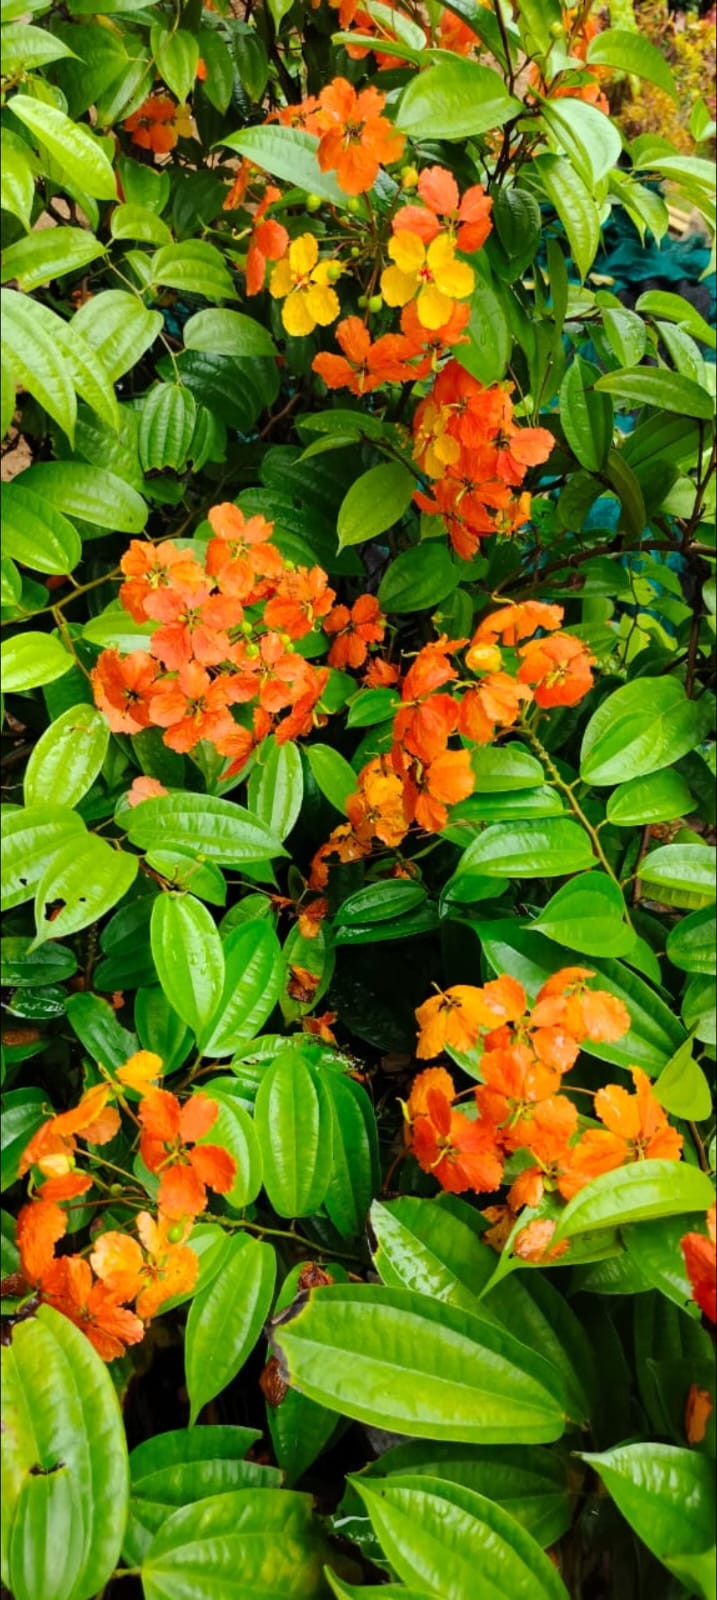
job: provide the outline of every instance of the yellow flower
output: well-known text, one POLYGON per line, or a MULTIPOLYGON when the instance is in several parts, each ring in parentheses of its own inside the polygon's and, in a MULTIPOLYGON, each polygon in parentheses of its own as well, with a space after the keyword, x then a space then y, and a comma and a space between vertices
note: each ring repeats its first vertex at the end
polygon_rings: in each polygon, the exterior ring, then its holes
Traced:
POLYGON ((474 270, 466 263, 456 260, 454 243, 447 234, 440 234, 426 247, 419 236, 407 230, 398 230, 389 243, 388 253, 395 264, 385 269, 381 278, 381 290, 385 300, 390 306, 404 306, 417 295, 417 314, 422 327, 435 330, 448 322, 454 307, 454 301, 468 298, 474 287, 474 270))
POLYGON ((317 324, 328 325, 340 314, 340 304, 337 294, 330 285, 330 278, 337 275, 336 263, 318 261, 318 243, 312 234, 307 233, 292 241, 287 255, 274 267, 269 284, 271 296, 284 299, 281 318, 289 335, 301 337, 311 333, 317 324))
POLYGON ((174 121, 174 129, 178 136, 192 138, 194 132, 191 113, 189 106, 185 103, 177 106, 174 121))

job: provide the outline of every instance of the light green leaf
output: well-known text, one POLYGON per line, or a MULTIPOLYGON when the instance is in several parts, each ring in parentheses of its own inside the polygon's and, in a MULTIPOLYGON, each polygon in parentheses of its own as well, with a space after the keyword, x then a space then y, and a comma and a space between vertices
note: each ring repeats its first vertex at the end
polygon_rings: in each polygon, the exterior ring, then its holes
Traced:
POLYGON ((248 782, 248 800, 252 812, 278 839, 285 840, 291 832, 300 814, 303 795, 303 771, 300 752, 296 744, 289 742, 279 745, 271 735, 260 746, 248 782))
POLYGON ((568 94, 559 100, 542 102, 541 118, 581 179, 590 194, 594 194, 601 181, 618 163, 622 150, 622 142, 617 125, 598 108, 568 94))
MULTIPOLYGON (((8 1541, 16 1519, 19 1501, 39 1467, 52 1475, 61 1463, 75 1489, 79 1507, 77 1532, 80 1554, 73 1588, 62 1592, 68 1600, 90 1600, 107 1582, 118 1560, 127 1513, 128 1475, 125 1434, 116 1391, 108 1370, 81 1330, 55 1309, 43 1304, 31 1319, 15 1325, 11 1343, 2 1350, 4 1417, 2 1440, 4 1492, 2 1505, 4 1574, 16 1593, 17 1574, 8 1568, 8 1541)), ((50 1550, 33 1551, 34 1558, 56 1575, 62 1559, 62 1545, 71 1531, 65 1526, 58 1546, 55 1526, 50 1550)), ((36 1589, 32 1600, 44 1600, 48 1590, 36 1589)))
POLYGON ((620 27, 612 27, 603 30, 590 40, 585 59, 590 66, 607 66, 629 75, 639 77, 654 84, 676 100, 677 94, 674 77, 664 54, 639 31, 620 27))
POLYGON ((614 395, 623 410, 631 410, 638 406, 650 406, 688 417, 711 420, 715 404, 708 390, 692 379, 667 369, 636 366, 605 374, 596 381, 595 389, 614 395))
POLYGON ((248 1448, 260 1437, 256 1429, 209 1424, 195 1430, 182 1429, 156 1435, 136 1447, 130 1454, 131 1491, 130 1518, 123 1547, 123 1558, 130 1565, 141 1561, 153 1539, 172 1512, 218 1494, 248 1487, 278 1487, 279 1476, 276 1470, 244 1460, 248 1448))
POLYGON ((442 60, 412 78, 400 99, 396 126, 409 135, 421 137, 430 129, 432 137, 454 141, 476 136, 501 126, 512 117, 520 114, 520 104, 508 91, 498 73, 473 61, 454 56, 442 60))
POLYGON ((0 305, 2 309, 2 342, 3 356, 14 381, 29 391, 72 441, 76 417, 76 401, 74 387, 66 359, 58 345, 57 333, 62 326, 61 319, 37 300, 31 301, 18 291, 4 288, 0 292, 0 305))
POLYGON ((333 1553, 324 1540, 314 1516, 310 1496, 281 1489, 242 1489, 217 1495, 174 1512, 163 1525, 146 1554, 142 1566, 142 1584, 145 1600, 179 1600, 180 1593, 191 1599, 254 1600, 316 1600, 325 1590, 322 1569, 333 1553))
POLYGON ((159 74, 180 103, 186 102, 196 78, 199 59, 199 47, 197 39, 193 33, 184 28, 170 29, 157 22, 152 28, 150 38, 152 52, 159 74))
POLYGON ((79 308, 69 326, 70 333, 79 332, 95 351, 112 382, 116 382, 130 368, 136 366, 143 355, 156 340, 163 326, 162 312, 149 310, 138 297, 124 290, 103 290, 79 308))
POLYGON ((128 239, 161 246, 172 241, 172 237, 169 227, 149 206, 125 203, 116 207, 110 220, 110 231, 113 239, 123 240, 128 239))
POLYGON ((550 154, 543 154, 534 158, 530 165, 531 182, 536 180, 564 226, 574 261, 581 278, 585 278, 597 253, 600 241, 600 215, 596 204, 578 174, 565 158, 550 154))
POLYGON ((715 1600, 714 1561, 714 1522, 715 1472, 713 1460, 692 1450, 655 1442, 640 1442, 616 1447, 601 1454, 587 1453, 583 1456, 602 1480, 623 1516, 638 1536, 661 1562, 690 1592, 704 1600, 715 1600))
POLYGON ((2 668, 4 692, 26 691, 52 682, 69 671, 74 661, 56 637, 36 632, 29 632, 16 635, 0 644, 0 661, 2 668))
POLYGON ((344 497, 338 512, 337 529, 340 549, 363 543, 382 534, 397 523, 411 504, 416 485, 413 474, 399 462, 390 462, 371 468, 355 480, 344 497))
MULTIPOLYGON (((717 894, 715 886, 715 850, 707 844, 674 844, 659 847, 645 856, 637 869, 637 874, 644 883, 656 886, 658 893, 653 897, 659 899, 661 890, 668 889, 674 894, 691 896, 696 893, 704 903, 714 902, 717 894)), ((670 902, 679 904, 679 899, 670 902)), ((687 904, 692 903, 688 897, 687 904)))
POLYGON ((260 323, 242 313, 229 310, 213 308, 195 313, 184 325, 183 334, 185 348, 245 359, 251 357, 269 357, 278 355, 276 346, 267 329, 260 323))
POLYGON ((255 1101, 255 1124, 264 1158, 264 1185, 273 1208, 282 1217, 294 1218, 315 1213, 324 1199, 331 1175, 332 1121, 331 1108, 323 1081, 307 1060, 294 1050, 286 1049, 279 1054, 263 1074, 255 1101))
POLYGON ((485 829, 468 847, 461 858, 458 870, 460 874, 470 871, 494 877, 538 878, 567 875, 594 866, 595 862, 589 837, 575 821, 562 819, 529 822, 522 826, 511 823, 496 823, 485 829))
POLYGON ((162 285, 192 294, 199 294, 212 299, 233 299, 238 296, 235 284, 227 269, 223 255, 216 247, 201 239, 190 239, 178 244, 165 245, 156 252, 149 263, 150 281, 153 285, 162 285))
POLYGON ((692 1040, 688 1039, 668 1062, 654 1085, 654 1093, 657 1100, 672 1115, 695 1123, 708 1119, 712 1110, 712 1096, 709 1084, 702 1069, 694 1059, 692 1052, 692 1040))
POLYGON ((43 461, 30 467, 23 476, 23 486, 44 498, 50 499, 65 514, 117 532, 137 533, 142 531, 147 521, 148 507, 141 495, 116 474, 80 461, 43 461))
POLYGON ((636 311, 644 316, 652 315, 673 322, 685 330, 695 339, 713 350, 717 345, 717 333, 701 315, 697 309, 681 295, 665 291, 649 290, 640 295, 636 303, 636 311))
POLYGON ((375 1201, 370 1212, 370 1227, 377 1244, 372 1249, 377 1272, 388 1287, 405 1287, 436 1300, 454 1305, 492 1322, 499 1321, 489 1304, 479 1298, 494 1269, 496 1259, 480 1241, 468 1223, 432 1201, 405 1196, 388 1203, 375 1201))
POLYGON ((109 728, 101 713, 89 704, 78 704, 65 711, 46 729, 34 747, 27 764, 24 781, 24 799, 27 806, 47 803, 72 807, 82 798, 97 777, 105 757, 109 742, 109 728))
POLYGON ((707 1175, 699 1169, 680 1161, 642 1159, 629 1166, 603 1173, 593 1180, 568 1203, 559 1220, 554 1241, 598 1229, 707 1209, 714 1201, 713 1188, 707 1175))
POLYGON ((344 209, 347 197, 338 184, 332 172, 321 172, 317 157, 318 139, 301 128, 265 125, 245 129, 221 139, 221 143, 272 175, 344 209))
POLYGON ((619 785, 608 799, 606 812, 608 821, 615 825, 623 827, 669 821, 688 815, 694 808, 694 800, 684 779, 678 772, 667 768, 644 777, 637 777, 619 785))
POLYGON ((197 411, 196 401, 190 390, 175 383, 159 383, 145 395, 140 416, 138 442, 140 461, 145 472, 160 470, 169 467, 178 472, 184 471, 195 428, 197 411))
POLYGON ((604 307, 602 311, 602 322, 610 347, 623 368, 640 363, 645 353, 647 340, 647 332, 643 319, 634 312, 622 308, 604 307))
POLYGON ((20 808, 2 813, 3 858, 2 909, 7 910, 32 898, 37 884, 48 862, 69 839, 86 833, 85 825, 77 813, 68 808, 44 805, 30 809, 20 808))
POLYGON ((694 748, 703 735, 703 719, 697 706, 688 699, 681 683, 673 677, 636 679, 616 690, 603 701, 589 721, 582 740, 580 775, 590 785, 606 786, 644 776, 670 765, 694 748))
POLYGON ((586 955, 619 956, 627 953, 635 942, 635 934, 626 921, 626 906, 620 887, 604 873, 595 871, 586 873, 564 885, 552 898, 530 926, 557 943, 586 955))
POLYGON ((561 1456, 542 1446, 527 1447, 458 1445, 414 1441, 389 1448, 370 1466, 366 1475, 372 1479, 399 1474, 403 1476, 418 1474, 461 1485, 496 1502, 545 1548, 555 1543, 571 1523, 571 1498, 577 1489, 577 1483, 568 1486, 567 1467, 561 1456))
POLYGON ((192 1302, 187 1321, 185 1349, 186 1382, 190 1400, 190 1426, 195 1422, 203 1406, 223 1390, 241 1368, 254 1347, 271 1308, 276 1272, 276 1257, 272 1246, 242 1233, 232 1239, 230 1250, 223 1259, 220 1272, 192 1302))
POLYGON ((19 220, 26 231, 30 229, 35 190, 33 160, 31 153, 19 138, 15 138, 4 128, 1 135, 2 151, 0 173, 0 207, 19 220))
POLYGON ((112 381, 103 362, 91 345, 72 324, 62 323, 57 332, 59 347, 65 358, 76 391, 107 426, 116 433, 120 426, 120 412, 112 381))
POLYGON ((112 200, 116 198, 116 181, 112 165, 100 144, 86 128, 76 123, 53 105, 23 94, 15 94, 13 98, 13 113, 30 131, 38 142, 60 166, 72 184, 97 199, 112 200))
POLYGON ((461 1309, 403 1289, 351 1284, 331 1286, 312 1291, 308 1300, 273 1324, 270 1339, 282 1358, 288 1381, 309 1397, 342 1414, 376 1426, 427 1439, 488 1443, 546 1442, 561 1436, 566 1421, 558 1375, 549 1363, 500 1328, 461 1309))
POLYGON ((106 252, 106 248, 88 230, 66 226, 34 231, 2 252, 2 283, 15 279, 23 291, 30 292, 40 286, 71 272, 77 271, 106 252))
POLYGON ((284 978, 284 961, 278 940, 271 924, 265 920, 251 919, 231 930, 224 944, 226 976, 216 1011, 211 1017, 200 1041, 202 1053, 210 1058, 230 1056, 257 1034, 270 1015, 282 989, 284 978))
POLYGON ((222 1198, 230 1209, 241 1212, 257 1198, 263 1182, 263 1162, 261 1149, 252 1118, 236 1096, 237 1085, 233 1078, 219 1078, 210 1080, 206 1087, 206 1092, 219 1108, 217 1118, 201 1143, 217 1144, 228 1150, 236 1165, 236 1174, 231 1188, 222 1198))
POLYGON ((36 934, 33 950, 49 938, 56 939, 78 931, 96 921, 122 899, 134 882, 139 865, 137 857, 113 848, 108 842, 88 833, 84 838, 73 839, 59 848, 50 860, 37 886, 35 901, 36 934), (60 901, 62 907, 50 922, 48 912, 60 901))
POLYGON ((62 40, 46 30, 21 22, 6 22, 3 18, 0 59, 3 76, 12 76, 19 70, 24 74, 58 59, 74 56, 73 52, 62 40))
POLYGON ((52 503, 25 487, 23 474, 3 487, 3 533, 5 553, 35 571, 54 574, 70 574, 81 558, 82 548, 80 539, 73 525, 52 503))
POLYGON ((199 1038, 216 1012, 222 995, 225 973, 224 956, 221 941, 212 916, 205 906, 192 895, 162 894, 154 900, 150 925, 150 938, 152 954, 162 990, 175 1012, 199 1038))
POLYGON ((313 776, 318 787, 339 813, 346 814, 346 803, 348 796, 356 793, 357 785, 356 774, 347 760, 331 747, 323 744, 306 745, 305 753, 313 776))
POLYGON ((710 975, 714 975, 716 970, 716 958, 714 914, 710 907, 705 907, 682 919, 668 934, 666 948, 668 956, 673 965, 686 972, 710 975))
POLYGON ((262 862, 286 854, 279 840, 249 811, 225 799, 188 793, 177 792, 165 797, 148 800, 133 810, 127 824, 130 841, 142 849, 160 847, 170 836, 176 848, 195 852, 198 858, 213 861, 220 865, 236 866, 262 862))

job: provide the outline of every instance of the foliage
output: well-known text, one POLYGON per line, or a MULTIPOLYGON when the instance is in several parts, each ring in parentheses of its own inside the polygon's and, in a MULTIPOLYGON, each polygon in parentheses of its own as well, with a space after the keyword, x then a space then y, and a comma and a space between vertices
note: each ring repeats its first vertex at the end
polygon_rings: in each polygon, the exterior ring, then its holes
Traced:
POLYGON ((3 1141, 4 1464, 2 1578, 17 1600, 90 1600, 98 1594, 281 1596, 473 1596, 714 1595, 714 926, 713 700, 706 675, 714 630, 714 330, 686 300, 651 288, 628 310, 593 267, 609 217, 649 244, 669 229, 664 191, 714 224, 707 107, 694 107, 689 158, 647 129, 629 143, 608 108, 625 80, 675 99, 668 60, 621 7, 601 19, 542 0, 500 5, 263 0, 239 19, 226 4, 3 0, 2 135, 5 707, 3 1141))

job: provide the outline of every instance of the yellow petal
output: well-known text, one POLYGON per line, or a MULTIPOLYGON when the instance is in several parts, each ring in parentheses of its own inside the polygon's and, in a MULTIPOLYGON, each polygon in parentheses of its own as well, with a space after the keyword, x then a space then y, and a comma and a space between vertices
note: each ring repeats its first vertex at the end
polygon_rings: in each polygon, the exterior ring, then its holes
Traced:
POLYGON ((384 299, 389 306, 402 306, 408 303, 414 296, 418 281, 416 274, 407 273, 402 271, 396 266, 391 266, 383 270, 380 282, 381 290, 384 299))
POLYGON ((397 230, 390 242, 388 248, 388 254, 402 272, 415 274, 419 271, 425 261, 425 251, 423 243, 419 237, 408 230, 397 230))
POLYGON ((475 281, 473 269, 466 263, 455 260, 441 267, 436 273, 435 277, 438 287, 447 295, 458 300, 466 298, 473 293, 475 281))
POLYGON ((453 301, 446 296, 434 285, 427 285, 420 290, 417 301, 417 312, 419 321, 423 327, 432 330, 443 326, 450 318, 453 308, 453 301))
POLYGON ((316 264, 318 257, 318 247, 316 239, 313 234, 307 233, 294 240, 291 244, 289 250, 289 259, 292 271, 295 276, 308 274, 316 264))
POLYGON ((314 322, 324 326, 328 325, 339 316, 341 307, 337 294, 332 288, 313 283, 306 292, 306 303, 307 309, 314 322))
POLYGON ((316 325, 316 320, 312 315, 308 307, 306 290, 294 290, 287 298, 282 308, 282 320, 287 332, 291 335, 297 337, 302 337, 311 333, 316 325))
POLYGON ((284 298, 292 290, 293 276, 289 260, 285 257, 273 269, 269 283, 270 294, 275 298, 284 298))

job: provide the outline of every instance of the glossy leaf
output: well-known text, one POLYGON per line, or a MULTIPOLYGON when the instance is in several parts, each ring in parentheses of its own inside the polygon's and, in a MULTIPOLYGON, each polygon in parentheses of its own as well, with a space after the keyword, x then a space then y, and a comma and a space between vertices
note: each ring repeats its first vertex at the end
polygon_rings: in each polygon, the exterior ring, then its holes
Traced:
POLYGON ((366 1423, 423 1438, 485 1443, 543 1442, 560 1437, 565 1422, 559 1377, 549 1363, 487 1320, 407 1290, 366 1285, 333 1286, 312 1291, 307 1303, 273 1323, 271 1338, 283 1361, 289 1382, 314 1400, 366 1423))
POLYGON ((612 27, 601 31, 588 45, 586 59, 590 65, 611 67, 619 72, 638 77, 652 83, 672 97, 677 98, 674 76, 662 52, 638 30, 616 27, 612 27))
POLYGON ((260 1083, 255 1105, 255 1124, 264 1157, 264 1184, 273 1208, 281 1216, 291 1218, 313 1214, 323 1202, 331 1176, 332 1118, 331 1107, 321 1078, 301 1055, 291 1050, 283 1050, 265 1071, 260 1083))
POLYGON ((600 238, 600 219, 598 207, 578 174, 564 157, 550 154, 536 156, 531 165, 531 177, 537 180, 546 197, 552 205, 564 227, 574 261, 582 279, 587 275, 598 249, 600 238))
POLYGON ((604 786, 620 783, 652 773, 672 764, 694 747, 702 738, 703 722, 697 706, 687 698, 683 687, 675 678, 663 677, 658 679, 636 679, 616 690, 603 701, 589 721, 582 740, 580 775, 589 784, 604 786))
POLYGON ((253 1121, 236 1096, 236 1084, 233 1079, 220 1078, 209 1080, 205 1087, 208 1094, 218 1104, 219 1112, 204 1142, 221 1145, 228 1150, 235 1162, 236 1172, 234 1183, 224 1198, 227 1205, 234 1210, 241 1211, 255 1200, 261 1188, 263 1179, 263 1162, 261 1149, 253 1121))
POLYGON ((717 957, 713 911, 708 906, 682 919, 668 934, 666 948, 668 956, 673 965, 686 972, 710 975, 715 974, 717 957))
POLYGON ((276 1270, 276 1258, 272 1246, 240 1233, 232 1240, 231 1249, 223 1260, 221 1270, 202 1293, 194 1297, 187 1320, 185 1355, 186 1379, 191 1408, 190 1425, 195 1422, 202 1407, 225 1388, 242 1366, 254 1347, 271 1306, 276 1270))
POLYGON ((621 890, 605 872, 589 872, 566 884, 554 895, 531 926, 548 938, 562 945, 588 955, 619 956, 628 952, 635 942, 635 934, 626 921, 626 906, 621 890))
POLYGON ((709 420, 712 415, 712 401, 708 391, 692 379, 666 369, 636 366, 605 374, 596 382, 596 389, 614 395, 624 411, 639 406, 651 406, 683 416, 709 420))
POLYGON ((70 996, 67 1007, 67 1017, 74 1032, 84 1048, 95 1061, 112 1070, 122 1065, 137 1048, 137 1038, 121 1026, 111 1005, 99 996, 88 992, 79 992, 70 996))
POLYGON ((389 462, 371 468, 355 480, 342 500, 338 513, 337 530, 340 548, 361 544, 384 533, 398 522, 411 504, 416 484, 412 473, 399 462, 389 462))
POLYGON ((277 354, 276 346, 270 335, 261 323, 241 313, 229 310, 212 308, 195 313, 185 324, 183 336, 186 349, 218 353, 242 359, 249 357, 271 357, 277 354))
POLYGON ((0 661, 5 692, 24 691, 53 682, 69 671, 73 664, 71 656, 54 636, 40 634, 36 632, 25 632, 5 640, 0 647, 0 661))
POLYGON ((384 1453, 369 1469, 369 1478, 415 1474, 455 1483, 495 1501, 544 1547, 553 1544, 569 1526, 571 1515, 571 1498, 576 1489, 569 1481, 566 1465, 561 1456, 542 1446, 529 1447, 457 1445, 417 1441, 395 1446, 384 1453))
POLYGON ((128 533, 141 533, 147 521, 148 507, 140 494, 114 473, 79 461, 51 461, 34 464, 25 475, 27 488, 54 501, 63 512, 102 527, 128 533))
POLYGON ((0 1134, 1 1146, 0 1190, 4 1191, 17 1181, 19 1163, 26 1147, 33 1135, 51 1113, 46 1096, 39 1089, 27 1087, 8 1090, 3 1096, 0 1134))
POLYGON ((341 207, 345 205, 346 198, 332 172, 321 172, 316 154, 318 142, 315 136, 300 128, 265 126, 244 129, 233 135, 222 138, 221 143, 274 176, 341 207))
POLYGON ((267 1020, 277 1001, 284 979, 284 964, 278 940, 271 925, 265 920, 252 919, 231 930, 224 944, 225 979, 218 1004, 201 1035, 201 1052, 211 1058, 229 1056, 252 1039, 267 1020))
POLYGON ((161 470, 168 467, 181 472, 185 467, 195 427, 197 411, 195 399, 190 390, 178 384, 160 383, 150 390, 143 403, 139 426, 138 445, 141 464, 145 471, 161 470))
POLYGON ((665 769, 642 778, 638 777, 619 785, 608 799, 606 811, 607 819, 615 825, 625 827, 672 820, 690 813, 694 808, 693 798, 683 777, 676 771, 665 769))
POLYGON ((367 885, 344 900, 336 913, 335 922, 337 926, 375 924, 403 916, 406 912, 426 901, 426 890, 421 883, 404 880, 393 880, 367 885))
POLYGON ((339 752, 324 744, 315 744, 306 746, 306 756, 313 776, 319 789, 339 812, 346 814, 346 801, 349 795, 355 794, 357 786, 356 774, 350 764, 339 752))
POLYGON ((48 863, 68 840, 86 834, 86 828, 78 814, 69 808, 52 804, 2 812, 3 861, 2 909, 8 910, 32 898, 36 887, 48 863))
POLYGON ((291 741, 279 746, 271 737, 263 743, 248 781, 248 800, 253 813, 271 832, 277 839, 284 840, 290 833, 299 816, 303 795, 303 772, 300 753, 297 746, 291 741))
POLYGON ((582 828, 572 820, 555 819, 525 825, 496 823, 488 827, 468 847, 461 859, 459 872, 472 871, 489 876, 503 877, 542 878, 546 876, 563 876, 594 866, 594 858, 589 838, 582 828))
POLYGON ((230 801, 216 797, 186 793, 175 793, 164 797, 148 800, 133 810, 127 824, 130 842, 144 849, 162 845, 170 835, 176 847, 196 852, 198 856, 221 865, 246 865, 286 854, 277 837, 250 812, 230 801))
POLYGON ((599 369, 577 356, 568 368, 560 388, 560 410, 561 422, 567 439, 579 463, 590 472, 599 472, 604 467, 612 441, 614 421, 612 405, 609 396, 602 395, 594 388, 594 381, 599 375, 599 369))
POLYGON ((96 921, 122 899, 134 882, 139 866, 137 857, 113 848, 108 842, 94 835, 88 834, 81 838, 72 839, 62 846, 49 861, 37 886, 35 897, 36 934, 33 949, 49 938, 60 938, 83 929, 96 921))
POLYGON ((395 1474, 380 1483, 361 1478, 353 1480, 355 1488, 366 1505, 379 1540, 392 1565, 404 1582, 421 1582, 436 1593, 449 1564, 452 1600, 472 1600, 477 1586, 487 1600, 502 1600, 507 1593, 516 1599, 564 1600, 567 1592, 557 1571, 532 1537, 494 1501, 460 1485, 418 1475, 405 1477, 395 1474))
POLYGON ((704 903, 714 901, 717 893, 715 886, 715 850, 708 845, 697 844, 675 844, 661 846, 647 854, 637 868, 637 874, 644 883, 654 887, 657 892, 654 897, 660 898, 659 890, 668 890, 683 896, 699 895, 704 903))
POLYGON ((17 290, 2 288, 0 292, 0 304, 2 308, 2 342, 4 371, 11 379, 13 390, 17 384, 22 384, 57 423, 71 441, 73 437, 76 418, 76 398, 71 372, 58 342, 57 333, 62 324, 56 315, 37 301, 31 302, 17 290))
POLYGON ((16 480, 5 485, 3 496, 4 547, 6 555, 39 572, 54 574, 64 574, 72 572, 80 559, 82 551, 80 538, 72 523, 47 499, 43 498, 29 490, 22 481, 16 480))
POLYGON ((15 94, 13 98, 13 113, 28 129, 42 147, 57 161, 71 183, 82 191, 99 199, 112 200, 116 197, 115 175, 106 154, 89 130, 78 124, 54 106, 24 94, 15 94))
POLYGON ((713 1202, 713 1192, 709 1177, 699 1169, 677 1161, 644 1159, 630 1165, 599 1175, 569 1201, 558 1223, 554 1241, 617 1224, 621 1225, 708 1208, 713 1202))
POLYGON ((459 575, 444 545, 434 541, 427 541, 398 555, 386 570, 378 590, 378 599, 383 610, 400 614, 426 609, 445 599, 458 586, 459 575))
POLYGON ((692 1051, 692 1042, 689 1038, 668 1062, 660 1074, 654 1087, 655 1097, 671 1115, 695 1122, 700 1122, 709 1118, 712 1108, 712 1095, 710 1086, 701 1067, 694 1059, 692 1051))
POLYGON ((131 1478, 130 1515, 123 1547, 123 1557, 130 1566, 141 1561, 162 1525, 173 1512, 216 1495, 248 1487, 277 1487, 277 1471, 245 1460, 246 1452, 259 1436, 257 1430, 237 1426, 206 1425, 194 1430, 173 1430, 146 1440, 131 1452, 129 1460, 131 1478))
POLYGON ((91 234, 80 228, 62 227, 32 233, 10 246, 3 253, 1 281, 15 280, 24 292, 29 293, 52 280, 80 270, 105 252, 105 247, 91 234))
MULTIPOLYGON (((62 1462, 76 1491, 82 1533, 78 1568, 71 1592, 72 1600, 90 1600, 106 1583, 118 1559, 127 1514, 128 1486, 127 1452, 120 1408, 110 1374, 83 1333, 52 1307, 42 1306, 35 1316, 13 1328, 11 1344, 2 1351, 4 1390, 4 1423, 2 1446, 4 1474, 3 1517, 3 1567, 14 1590, 15 1573, 7 1568, 8 1546, 20 1498, 38 1465, 51 1473, 62 1462)), ((45 1553, 45 1561, 59 1560, 52 1523, 46 1523, 48 1534, 53 1531, 53 1550, 45 1553)), ((45 1600, 44 1592, 36 1588, 32 1600, 45 1600)), ((10 1560, 16 1554, 10 1544, 10 1560)))
POLYGON ((74 975, 77 969, 77 958, 68 947, 53 943, 32 951, 30 938, 25 936, 6 936, 0 942, 0 980, 5 987, 31 987, 60 982, 74 975))
POLYGON ((420 137, 429 127, 434 138, 456 141, 475 136, 501 126, 519 111, 519 103, 510 95, 498 73, 475 62, 452 56, 439 62, 412 78, 400 101, 396 125, 407 134, 420 137))
POLYGON ((620 1446, 599 1454, 592 1453, 582 1456, 599 1476, 624 1517, 640 1538, 689 1591, 705 1600, 715 1600, 713 1511, 715 1491, 714 1463, 694 1451, 661 1443, 640 1442, 620 1446))
POLYGON ((161 894, 154 900, 150 926, 150 938, 153 957, 162 989, 175 1011, 199 1039, 217 1011, 222 995, 225 976, 225 963, 221 940, 212 917, 206 907, 192 895, 161 894))
POLYGON ((76 805, 97 777, 105 757, 109 742, 109 730, 103 715, 92 706, 81 704, 70 708, 55 720, 37 742, 27 763, 24 781, 24 797, 28 806, 46 803, 70 806, 76 805))
POLYGON ((321 1572, 331 1553, 313 1516, 311 1497, 290 1491, 273 1489, 243 1489, 210 1497, 196 1505, 184 1507, 168 1518, 152 1543, 142 1562, 142 1583, 145 1600, 176 1600, 180 1592, 192 1597, 231 1596, 231 1600, 316 1600, 325 1590, 321 1572))
POLYGON ((147 308, 136 296, 125 290, 103 290, 77 310, 70 326, 72 331, 81 333, 100 358, 112 381, 116 381, 130 368, 139 362, 142 356, 156 340, 163 326, 161 312, 147 308))
POLYGON ((365 1090, 348 1076, 332 1072, 325 1080, 332 1116, 330 1181, 323 1200, 324 1207, 333 1225, 343 1238, 355 1238, 362 1234, 373 1195, 380 1182, 379 1152, 375 1113, 365 1090))

